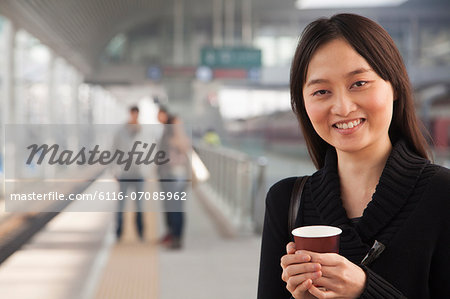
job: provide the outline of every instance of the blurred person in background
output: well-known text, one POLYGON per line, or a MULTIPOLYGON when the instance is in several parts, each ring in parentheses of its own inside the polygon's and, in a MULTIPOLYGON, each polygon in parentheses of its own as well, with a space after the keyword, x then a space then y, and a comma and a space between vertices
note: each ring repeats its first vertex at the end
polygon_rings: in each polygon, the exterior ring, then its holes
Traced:
POLYGON ((319 253, 303 250, 296 251, 288 226, 289 203, 296 178, 287 178, 273 185, 267 195, 261 254, 258 299, 307 298, 445 298, 450 295, 450 260, 448 256, 450 245, 450 170, 429 162, 429 149, 416 118, 412 90, 400 53, 388 33, 376 23, 364 17, 351 14, 339 14, 327 19, 323 18, 313 22, 306 27, 298 44, 291 68, 291 101, 293 110, 299 121, 312 159, 318 171, 309 176, 303 190, 295 226, 326 225, 342 228, 339 253, 319 253))
POLYGON ((161 239, 161 244, 171 249, 181 249, 185 222, 184 207, 183 201, 174 199, 175 195, 181 196, 188 186, 190 175, 190 161, 188 155, 190 148, 190 141, 186 135, 181 121, 177 116, 170 114, 166 107, 160 106, 157 117, 159 122, 165 125, 163 129, 163 133, 159 145, 159 149, 164 151, 170 160, 170 162, 158 166, 157 170, 160 181, 161 192, 165 193, 165 198, 172 197, 172 199, 163 201, 165 213, 166 233, 161 239))
MULTIPOLYGON (((136 105, 129 108, 129 121, 119 129, 115 136, 114 143, 115 149, 120 149, 125 152, 129 151, 131 147, 138 138, 138 136, 141 130, 141 127, 138 121, 139 115, 139 109, 136 105)), ((129 194, 131 188, 136 193, 143 191, 144 178, 141 171, 140 167, 136 165, 132 165, 129 170, 120 169, 117 174, 116 177, 119 183, 120 194, 124 196, 129 194)), ((127 201, 125 197, 124 200, 118 201, 118 210, 116 218, 116 232, 117 240, 120 240, 123 229, 123 214, 124 206, 127 201)), ((134 200, 137 206, 136 217, 136 226, 138 235, 141 241, 144 237, 144 228, 141 209, 141 204, 139 200, 134 200)))

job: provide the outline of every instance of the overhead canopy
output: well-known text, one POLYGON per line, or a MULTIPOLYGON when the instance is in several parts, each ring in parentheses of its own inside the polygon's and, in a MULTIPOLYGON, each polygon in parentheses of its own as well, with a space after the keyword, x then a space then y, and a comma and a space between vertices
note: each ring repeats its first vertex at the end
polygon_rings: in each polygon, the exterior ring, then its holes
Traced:
MULTIPOLYGON (((294 0, 274 1, 270 0, 131 0, 0 0, 0 14, 4 15, 14 22, 17 27, 25 29, 84 73, 88 73, 97 66, 101 54, 110 40, 119 33, 127 31, 153 21, 158 22, 162 20, 174 20, 175 3, 181 3, 185 20, 194 20, 189 26, 208 28, 212 35, 207 38, 212 39, 213 12, 215 3, 223 3, 222 13, 225 14, 227 3, 232 1, 234 13, 235 31, 241 21, 244 1, 251 3, 252 26, 275 26, 282 23, 285 28, 297 28, 299 23, 304 23, 319 16, 331 14, 339 10, 300 11, 296 8, 294 0)), ((443 9, 442 6, 449 7, 446 0, 411 0, 402 5, 402 9, 395 10, 395 18, 399 13, 407 17, 424 15, 432 8, 434 18, 439 15, 448 17, 448 9, 443 9)), ((368 10, 360 10, 367 15, 374 14, 378 17, 388 17, 393 9, 387 9, 382 13, 372 8, 368 10)))
MULTIPOLYGON (((91 67, 96 61, 108 42, 117 34, 153 20, 157 21, 164 18, 173 18, 174 1, 158 0, 22 0, 0 0, 0 13, 11 19, 17 26, 25 29, 84 72, 88 72, 91 67)), ((183 11, 187 16, 206 21, 206 25, 210 25, 213 8, 213 0, 196 0, 194 1, 184 1, 183 11)), ((253 0, 252 5, 258 18, 264 18, 264 14, 268 14, 275 9, 280 13, 284 11, 287 15, 295 9, 294 1, 253 0)), ((235 4, 235 11, 239 13, 242 0, 237 0, 235 4)))

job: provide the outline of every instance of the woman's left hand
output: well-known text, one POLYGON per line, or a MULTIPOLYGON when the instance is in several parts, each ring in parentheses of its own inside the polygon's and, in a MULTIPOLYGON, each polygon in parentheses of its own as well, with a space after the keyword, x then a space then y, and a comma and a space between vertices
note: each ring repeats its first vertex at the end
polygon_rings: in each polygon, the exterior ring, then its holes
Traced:
POLYGON ((309 288, 309 292, 316 297, 321 299, 330 298, 356 298, 360 296, 365 288, 366 278, 366 274, 361 268, 340 255, 332 253, 327 253, 323 254, 309 251, 302 250, 297 253, 309 255, 312 263, 317 263, 321 264, 322 276, 314 280, 313 281, 313 285, 309 288))

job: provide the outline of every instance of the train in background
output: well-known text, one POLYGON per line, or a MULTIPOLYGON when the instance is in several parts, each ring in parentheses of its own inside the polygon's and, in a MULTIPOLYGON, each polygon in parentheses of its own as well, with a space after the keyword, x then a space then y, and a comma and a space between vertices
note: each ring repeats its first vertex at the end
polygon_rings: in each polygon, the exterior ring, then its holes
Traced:
MULTIPOLYGON (((240 142, 241 145, 244 139, 252 143, 256 146, 261 146, 264 150, 273 151, 278 153, 294 155, 303 154, 306 152, 306 148, 305 141, 298 122, 292 111, 279 111, 269 115, 259 116, 246 119, 242 119, 225 122, 225 131, 229 140, 233 143, 240 142)), ((442 100, 434 103, 430 114, 431 116, 427 122, 423 121, 431 136, 430 141, 434 150, 436 155, 446 160, 450 160, 450 100, 442 100)))

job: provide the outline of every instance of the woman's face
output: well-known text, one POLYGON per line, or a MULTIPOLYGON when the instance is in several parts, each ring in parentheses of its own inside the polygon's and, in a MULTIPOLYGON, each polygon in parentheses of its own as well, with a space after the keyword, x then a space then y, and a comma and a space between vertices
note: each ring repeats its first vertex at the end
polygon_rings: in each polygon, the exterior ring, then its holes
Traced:
POLYGON ((382 147, 390 144, 388 133, 393 111, 393 90, 391 84, 377 75, 364 58, 357 53, 344 39, 335 39, 323 45, 316 51, 311 60, 307 72, 306 81, 303 87, 303 94, 306 111, 315 130, 321 138, 331 145, 335 147, 337 151, 355 152, 370 148, 382 147))

